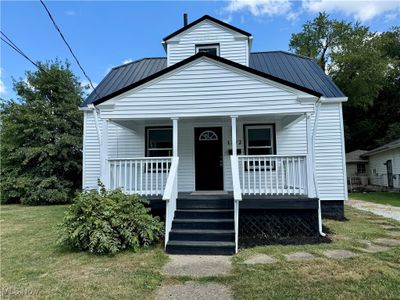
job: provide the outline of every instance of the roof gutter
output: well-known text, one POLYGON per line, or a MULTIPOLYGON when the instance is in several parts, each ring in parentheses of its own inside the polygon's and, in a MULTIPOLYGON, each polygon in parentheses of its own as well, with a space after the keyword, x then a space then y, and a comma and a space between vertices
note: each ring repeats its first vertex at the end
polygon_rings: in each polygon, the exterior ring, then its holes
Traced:
POLYGON ((324 96, 320 97, 320 99, 319 99, 321 103, 333 103, 346 102, 348 101, 348 97, 322 97, 324 96))
POLYGON ((88 108, 93 111, 93 113, 95 121, 95 125, 96 129, 99 142, 100 144, 101 142, 101 136, 99 124, 98 118, 97 111, 94 105, 89 103, 88 108))
POLYGON ((319 114, 322 97, 321 97, 316 101, 315 106, 315 112, 316 110, 313 129, 312 140, 312 151, 313 159, 312 161, 314 173, 313 171, 313 179, 315 192, 316 196, 318 199, 318 226, 319 234, 324 237, 327 235, 322 231, 322 222, 321 201, 319 195, 318 184, 316 175, 315 158, 315 145, 316 135, 318 127, 319 114))
POLYGON ((163 40, 162 39, 161 43, 166 53, 167 53, 167 42, 163 40))

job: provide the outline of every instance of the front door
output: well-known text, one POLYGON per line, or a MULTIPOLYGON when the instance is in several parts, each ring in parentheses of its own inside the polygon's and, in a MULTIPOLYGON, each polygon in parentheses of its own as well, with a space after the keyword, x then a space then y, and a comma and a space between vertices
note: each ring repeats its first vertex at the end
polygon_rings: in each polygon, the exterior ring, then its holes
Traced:
POLYGON ((387 173, 388 187, 391 188, 393 187, 393 177, 392 162, 391 160, 387 160, 385 164, 387 169, 387 173))
POLYGON ((195 128, 195 168, 196 190, 223 190, 223 165, 222 134, 222 127, 208 127, 206 128, 195 128))

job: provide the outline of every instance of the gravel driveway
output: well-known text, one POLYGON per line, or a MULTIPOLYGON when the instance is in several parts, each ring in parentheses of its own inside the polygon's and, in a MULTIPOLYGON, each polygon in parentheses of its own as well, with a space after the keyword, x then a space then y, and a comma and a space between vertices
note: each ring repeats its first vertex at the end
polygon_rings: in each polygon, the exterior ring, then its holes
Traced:
POLYGON ((400 221, 400 207, 397 207, 393 206, 374 203, 358 200, 351 199, 351 200, 344 202, 348 205, 358 209, 366 211, 385 217, 394 219, 400 221))

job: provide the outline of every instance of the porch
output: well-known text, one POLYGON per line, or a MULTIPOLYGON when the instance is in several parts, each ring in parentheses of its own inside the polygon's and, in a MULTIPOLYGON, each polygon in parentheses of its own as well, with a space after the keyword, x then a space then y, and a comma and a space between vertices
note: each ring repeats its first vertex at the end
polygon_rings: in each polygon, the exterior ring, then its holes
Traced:
MULTIPOLYGON (((177 208, 182 201, 187 204, 194 201, 200 201, 200 206, 193 204, 197 215, 211 215, 203 209, 214 211, 218 216, 218 203, 223 203, 232 208, 232 229, 235 235, 233 243, 235 252, 238 248, 239 222, 239 210, 278 210, 318 210, 318 201, 315 197, 312 175, 312 154, 311 115, 306 113, 284 115, 231 116, 207 118, 180 118, 149 120, 128 120, 102 119, 101 160, 101 170, 102 180, 109 189, 120 188, 128 194, 138 194, 145 197, 158 207, 163 206, 161 201, 165 202, 166 230, 166 246, 168 245, 170 233, 177 224, 177 208), (128 156, 128 146, 137 150, 131 152, 145 154, 145 156, 128 156), (116 128, 124 132, 116 138, 111 133, 116 128), (207 198, 211 201, 208 205, 207 198)), ((205 226, 202 220, 191 220, 186 226, 188 231, 194 226, 205 226)), ((215 222, 211 230, 225 230, 217 217, 209 222, 215 222)))

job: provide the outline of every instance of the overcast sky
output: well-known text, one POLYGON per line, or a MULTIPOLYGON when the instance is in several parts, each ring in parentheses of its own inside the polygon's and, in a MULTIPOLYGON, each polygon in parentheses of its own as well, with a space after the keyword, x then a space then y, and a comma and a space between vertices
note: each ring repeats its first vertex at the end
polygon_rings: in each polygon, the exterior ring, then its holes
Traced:
MULTIPOLYGON (((142 1, 45 1, 67 39, 87 72, 95 84, 101 80, 111 67, 144 57, 165 56, 164 50, 160 43, 162 38, 180 28, 183 23, 183 13, 188 12, 190 22, 206 14, 218 18, 253 34, 254 40, 252 51, 277 50, 287 50, 291 34, 300 31, 302 23, 315 17, 319 11, 326 11, 334 18, 360 22, 375 31, 384 31, 396 25, 400 25, 400 1, 358 1, 306 0, 300 1, 278 0, 232 0, 228 1, 142 1)), ((41 5, 39 1, 1 1, 1 30, 34 61, 50 60, 57 57, 62 60, 69 59, 76 75, 86 82, 81 73, 41 5)), ((5 99, 16 98, 12 87, 12 78, 23 79, 25 70, 35 70, 32 65, 2 42, 1 45, 0 96, 5 99)))

